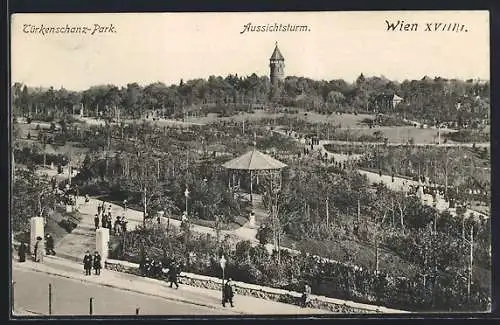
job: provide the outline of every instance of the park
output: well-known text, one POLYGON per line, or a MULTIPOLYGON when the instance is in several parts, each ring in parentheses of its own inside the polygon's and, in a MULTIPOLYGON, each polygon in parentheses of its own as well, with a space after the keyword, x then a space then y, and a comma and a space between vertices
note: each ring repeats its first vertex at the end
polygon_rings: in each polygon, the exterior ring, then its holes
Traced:
MULTIPOLYGON (((130 274, 167 281, 162 271, 143 274, 134 265, 143 265, 146 259, 166 265, 178 264, 191 284, 231 279, 245 288, 251 285, 299 293, 309 284, 313 297, 308 307, 336 312, 350 312, 324 299, 339 299, 354 304, 372 305, 412 312, 443 311, 486 311, 491 301, 490 197, 489 82, 426 77, 400 82, 361 74, 353 84, 343 80, 319 81, 301 77, 284 77, 281 54, 277 45, 270 59, 271 77, 229 75, 190 80, 168 85, 162 83, 94 86, 82 91, 49 88, 41 89, 18 83, 12 86, 12 187, 11 219, 13 243, 26 242, 32 251, 37 237, 50 233, 54 238, 57 257, 80 263, 85 252, 98 250, 106 266, 130 274), (112 216, 127 220, 126 229, 94 225, 94 216, 101 219, 104 208, 112 216)), ((299 298, 275 298, 279 302, 300 306, 299 298)))

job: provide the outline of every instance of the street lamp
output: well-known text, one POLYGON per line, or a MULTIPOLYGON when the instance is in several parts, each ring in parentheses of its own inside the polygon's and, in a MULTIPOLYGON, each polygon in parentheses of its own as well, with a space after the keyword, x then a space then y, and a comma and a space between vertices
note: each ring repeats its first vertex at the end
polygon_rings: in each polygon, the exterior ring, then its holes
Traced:
POLYGON ((220 264, 222 271, 222 298, 224 301, 224 290, 225 272, 225 268, 227 260, 225 258, 223 254, 220 260, 220 264))
POLYGON ((184 190, 185 200, 185 210, 187 216, 188 213, 188 201, 189 193, 190 193, 187 187, 186 188, 185 192, 184 190))
POLYGON ((51 192, 49 189, 45 189, 47 190, 44 190, 39 194, 38 199, 39 213, 39 217, 43 217, 44 219, 44 224, 48 223, 47 222, 46 218, 43 213, 43 212, 45 208, 46 207, 42 207, 42 197, 47 194, 51 192))

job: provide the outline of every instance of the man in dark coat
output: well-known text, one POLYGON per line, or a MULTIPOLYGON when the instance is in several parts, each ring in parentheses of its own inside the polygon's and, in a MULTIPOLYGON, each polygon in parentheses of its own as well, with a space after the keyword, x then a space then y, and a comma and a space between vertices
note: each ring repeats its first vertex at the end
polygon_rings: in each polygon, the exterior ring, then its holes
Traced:
POLYGON ((19 258, 19 262, 25 262, 26 260, 27 247, 25 243, 23 242, 21 242, 19 246, 18 253, 19 258))
POLYGON ((85 275, 91 275, 92 264, 92 260, 93 260, 91 255, 89 251, 87 251, 84 257, 83 262, 85 271, 85 275))
POLYGON ((114 223, 113 231, 114 235, 119 235, 121 232, 121 223, 120 216, 117 216, 114 223))
POLYGON ((95 252, 93 260, 93 266, 96 275, 100 275, 100 269, 102 268, 101 261, 101 257, 97 250, 95 252))
POLYGON ((231 278, 229 278, 224 285, 223 292, 223 300, 222 304, 224 308, 226 306, 224 305, 228 302, 230 303, 231 307, 234 307, 233 303, 233 299, 234 295, 232 285, 231 278))
POLYGON ((168 272, 168 279, 170 283, 170 288, 172 288, 174 283, 176 285, 176 289, 180 288, 179 287, 177 280, 178 272, 178 268, 175 262, 171 264, 171 265, 168 272))
POLYGON ((153 269, 153 273, 155 277, 160 278, 161 278, 163 273, 162 274, 163 265, 161 261, 156 261, 154 266, 153 269))
POLYGON ((45 237, 46 247, 46 251, 47 255, 54 255, 56 254, 54 250, 54 240, 52 236, 48 233, 45 237))
POLYGON ((127 231, 127 225, 128 221, 124 218, 126 217, 122 217, 121 222, 121 228, 123 233, 126 233, 127 231))
POLYGON ((141 259, 139 265, 139 270, 142 276, 143 275, 145 274, 146 264, 149 260, 144 254, 145 253, 141 253, 141 259))
POLYGON ((102 228, 107 228, 107 219, 105 214, 104 213, 103 211, 101 214, 101 224, 102 228))
POLYGON ((108 214, 107 219, 107 228, 111 230, 112 228, 112 219, 111 214, 108 214))
POLYGON ((95 230, 99 229, 99 218, 98 214, 95 214, 94 218, 95 230))

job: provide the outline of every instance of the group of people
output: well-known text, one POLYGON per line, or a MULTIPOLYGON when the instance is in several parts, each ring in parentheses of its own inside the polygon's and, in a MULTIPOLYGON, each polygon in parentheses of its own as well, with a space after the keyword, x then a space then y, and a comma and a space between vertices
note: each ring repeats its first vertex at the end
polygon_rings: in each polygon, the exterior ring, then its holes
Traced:
POLYGON ((101 261, 102 259, 98 251, 95 251, 94 256, 91 255, 89 251, 87 251, 84 257, 83 262, 85 273, 85 275, 91 275, 91 270, 94 269, 95 271, 95 275, 100 275, 100 271, 102 267, 101 261))
MULTIPOLYGON (((36 236, 36 242, 34 246, 33 259, 36 262, 43 262, 44 253, 47 255, 56 255, 54 248, 54 239, 48 232, 45 236, 45 243, 41 236, 36 236)), ((29 254, 30 250, 27 244, 23 241, 19 244, 18 253, 19 262, 26 262, 26 255, 29 254)))
MULTIPOLYGON (((177 262, 173 261, 169 263, 168 268, 164 268, 164 264, 158 260, 148 258, 150 257, 146 257, 141 260, 139 265, 139 269, 142 276, 146 276, 150 277, 161 278, 165 275, 167 276, 167 281, 170 282, 170 288, 173 288, 174 284, 178 290, 179 286, 178 281, 178 276, 180 273, 180 266, 177 262)), ((224 284, 223 289, 223 293, 222 302, 223 308, 228 302, 233 308, 234 306, 233 300, 234 294, 231 278, 229 278, 224 284)))
POLYGON ((180 272, 180 266, 174 260, 169 264, 168 268, 164 268, 164 266, 162 262, 158 260, 150 259, 149 257, 145 257, 139 264, 139 269, 142 276, 145 276, 158 278, 162 278, 165 273, 170 284, 171 289, 175 283, 176 289, 180 288, 179 287, 178 280, 178 276, 180 272))
MULTIPOLYGON (((95 214, 94 218, 95 230, 99 229, 100 224, 102 228, 108 228, 113 234, 117 235, 121 235, 127 231, 127 225, 128 221, 126 220, 125 216, 117 216, 113 225, 112 221, 111 204, 106 208, 104 201, 98 208, 97 214, 95 214)), ((124 208, 126 209, 126 200, 125 204, 124 208)))

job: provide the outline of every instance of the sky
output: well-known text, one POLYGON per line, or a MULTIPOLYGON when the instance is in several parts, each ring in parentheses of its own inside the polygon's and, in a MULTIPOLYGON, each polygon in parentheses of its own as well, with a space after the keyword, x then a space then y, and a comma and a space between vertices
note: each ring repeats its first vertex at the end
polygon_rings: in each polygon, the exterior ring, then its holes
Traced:
POLYGON ((362 72, 365 76, 384 76, 392 80, 420 79, 424 76, 466 79, 490 79, 489 13, 485 11, 387 11, 374 12, 309 12, 265 13, 153 13, 89 14, 17 14, 12 16, 11 33, 11 80, 35 87, 49 87, 82 90, 94 85, 111 84, 122 86, 134 82, 144 85, 159 81, 167 84, 178 83, 180 79, 207 78, 211 75, 269 75, 269 59, 277 41, 281 52, 285 58, 285 75, 306 77, 319 80, 344 79, 352 83, 362 72), (242 32, 249 23, 253 26, 273 24, 307 26, 306 31, 293 32, 289 31, 242 32), (30 32, 42 25, 46 27, 89 27, 86 34, 30 32), (387 31, 387 22, 395 24, 399 21, 419 25, 414 31, 387 31), (96 24, 100 27, 113 25, 113 31, 91 34, 96 24), (464 27, 461 32, 448 32, 446 23, 464 27), (439 25, 438 31, 425 31, 430 22, 432 30, 439 25))

